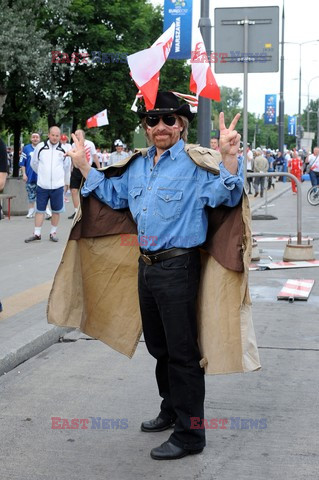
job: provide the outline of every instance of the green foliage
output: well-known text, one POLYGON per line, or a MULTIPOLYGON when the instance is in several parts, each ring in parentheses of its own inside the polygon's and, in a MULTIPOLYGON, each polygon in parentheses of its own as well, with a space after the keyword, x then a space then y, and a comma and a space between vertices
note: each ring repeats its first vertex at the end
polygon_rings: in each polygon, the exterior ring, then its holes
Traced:
MULTIPOLYGON (((316 100, 310 100, 309 105, 309 131, 315 133, 315 138, 312 143, 312 150, 315 146, 319 145, 319 139, 318 135, 319 135, 318 129, 319 119, 318 121, 319 111, 319 98, 316 100)), ((304 130, 307 131, 308 119, 308 104, 307 107, 304 111, 302 115, 302 125, 304 126, 304 130)))
MULTIPOLYGON (((24 139, 29 137, 29 132, 37 128, 46 134, 48 126, 54 124, 61 125, 66 134, 78 127, 85 128, 86 119, 107 107, 110 125, 87 131, 88 136, 99 146, 110 148, 117 137, 132 146, 134 130, 138 124, 138 117, 130 110, 138 89, 130 78, 128 64, 123 57, 150 46, 162 32, 162 9, 154 6, 146 0, 56 0, 52 3, 45 0, 0 0, 0 10, 2 15, 0 37, 0 85, 5 86, 8 95, 1 123, 16 135, 15 147, 18 152, 20 134, 24 133, 24 139), (52 52, 65 52, 71 58, 72 54, 88 54, 92 58, 94 52, 123 54, 119 62, 52 63, 52 52)), ((168 60, 161 71, 160 90, 176 90, 182 93, 189 93, 190 66, 183 61, 168 60)), ((214 126, 218 128, 218 114, 224 110, 226 125, 241 108, 242 90, 221 86, 221 103, 213 102, 212 115, 214 126)), ((256 145, 265 145, 277 148, 277 126, 264 126, 262 118, 248 113, 248 141, 251 145, 256 136, 256 145)), ((190 125, 189 142, 197 143, 197 120, 190 125)), ((316 132, 316 115, 310 113, 311 130, 316 132)), ((311 102, 310 110, 317 110, 319 101, 311 102)), ((292 137, 285 137, 288 143, 296 140, 292 137)), ((303 125, 306 126, 306 112, 303 117, 303 125)), ((237 128, 242 130, 242 117, 237 128)))
POLYGON ((224 86, 220 86, 221 100, 220 102, 213 102, 212 113, 212 118, 214 122, 214 127, 218 129, 219 121, 219 113, 224 111, 225 119, 225 124, 228 125, 236 114, 242 109, 239 106, 241 102, 242 93, 240 89, 238 88, 233 89, 229 87, 224 86))

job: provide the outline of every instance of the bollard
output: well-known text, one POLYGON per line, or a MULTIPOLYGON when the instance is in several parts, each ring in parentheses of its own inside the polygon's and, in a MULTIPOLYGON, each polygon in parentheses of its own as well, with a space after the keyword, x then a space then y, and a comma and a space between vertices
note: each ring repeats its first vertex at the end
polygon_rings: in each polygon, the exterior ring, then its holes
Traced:
POLYGON ((252 241, 252 249, 251 260, 254 261, 259 261, 260 259, 260 252, 259 250, 257 241, 253 238, 252 241))
MULTIPOLYGON (((310 244, 310 240, 308 240, 308 244, 302 244, 302 238, 301 223, 302 217, 301 210, 302 212, 301 189, 301 182, 293 174, 284 172, 269 172, 265 173, 248 173, 246 177, 255 177, 280 176, 285 176, 290 178, 296 183, 297 187, 297 243, 293 244, 291 240, 286 245, 283 257, 283 261, 307 261, 315 259, 313 245, 310 244)), ((252 218, 254 219, 254 215, 252 218)))

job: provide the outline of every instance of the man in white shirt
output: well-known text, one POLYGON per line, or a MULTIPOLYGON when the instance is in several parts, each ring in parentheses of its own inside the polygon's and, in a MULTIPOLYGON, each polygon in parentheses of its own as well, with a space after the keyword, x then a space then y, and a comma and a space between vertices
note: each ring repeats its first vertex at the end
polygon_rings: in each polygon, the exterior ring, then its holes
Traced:
POLYGON ((319 185, 319 147, 315 147, 312 154, 306 159, 306 163, 307 163, 309 167, 308 169, 311 182, 312 186, 316 186, 319 185))
MULTIPOLYGON (((72 200, 74 208, 74 213, 67 218, 73 219, 78 210, 79 204, 79 192, 83 177, 79 169, 75 167, 73 167, 71 175, 70 187, 71 191, 72 200)), ((82 129, 75 130, 75 135, 78 140, 84 139, 84 146, 86 155, 86 159, 90 166, 94 163, 97 168, 100 168, 100 165, 96 149, 94 144, 92 141, 85 139, 85 133, 82 129)), ((73 143, 72 148, 75 147, 73 143)))
POLYGON ((34 234, 30 237, 25 239, 25 243, 41 240, 41 230, 48 201, 50 201, 52 211, 51 228, 49 239, 53 242, 59 242, 56 235, 60 214, 64 209, 63 195, 65 187, 69 185, 70 181, 70 158, 65 156, 65 151, 60 142, 60 130, 56 125, 49 129, 48 139, 44 142, 39 143, 34 150, 31 160, 31 167, 38 174, 37 181, 36 212, 34 234))

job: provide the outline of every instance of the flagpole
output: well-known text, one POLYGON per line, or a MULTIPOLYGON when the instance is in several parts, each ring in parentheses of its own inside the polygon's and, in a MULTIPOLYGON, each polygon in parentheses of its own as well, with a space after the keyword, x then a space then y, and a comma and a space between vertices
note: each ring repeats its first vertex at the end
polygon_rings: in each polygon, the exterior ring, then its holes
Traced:
MULTIPOLYGON (((201 146, 206 147, 210 147, 211 123, 211 100, 203 97, 199 97, 198 112, 198 119, 197 136, 198 142, 201 146)), ((210 0, 201 0, 201 15, 198 26, 200 28, 208 58, 210 63, 211 51, 211 22, 209 14, 209 4, 210 0)))
POLYGON ((284 2, 283 0, 282 13, 282 26, 281 45, 281 49, 280 72, 280 90, 279 113, 279 121, 278 125, 279 137, 279 150, 283 157, 284 153, 283 151, 284 149, 284 28, 285 24, 284 7, 284 2))

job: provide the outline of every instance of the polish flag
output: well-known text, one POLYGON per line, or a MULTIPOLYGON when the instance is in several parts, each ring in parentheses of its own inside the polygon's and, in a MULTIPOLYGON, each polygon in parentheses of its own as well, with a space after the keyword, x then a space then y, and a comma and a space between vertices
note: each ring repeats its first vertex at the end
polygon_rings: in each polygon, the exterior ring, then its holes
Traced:
POLYGON ((160 70, 169 56, 175 33, 175 21, 154 43, 150 48, 138 52, 127 57, 130 73, 141 94, 143 95, 145 104, 147 110, 153 109, 155 104, 159 84, 160 70))
POLYGON ((209 63, 203 39, 199 27, 196 32, 194 32, 192 43, 192 52, 191 65, 192 71, 190 81, 190 90, 200 96, 214 100, 220 101, 220 91, 213 74, 212 69, 209 63))
POLYGON ((109 124, 107 113, 107 111, 106 109, 89 118, 86 122, 86 126, 89 128, 104 126, 109 124))
POLYGON ((172 91, 173 94, 179 98, 183 99, 184 100, 188 103, 190 104, 190 109, 193 113, 197 113, 198 101, 198 97, 196 96, 191 95, 187 94, 183 94, 178 92, 172 91))

